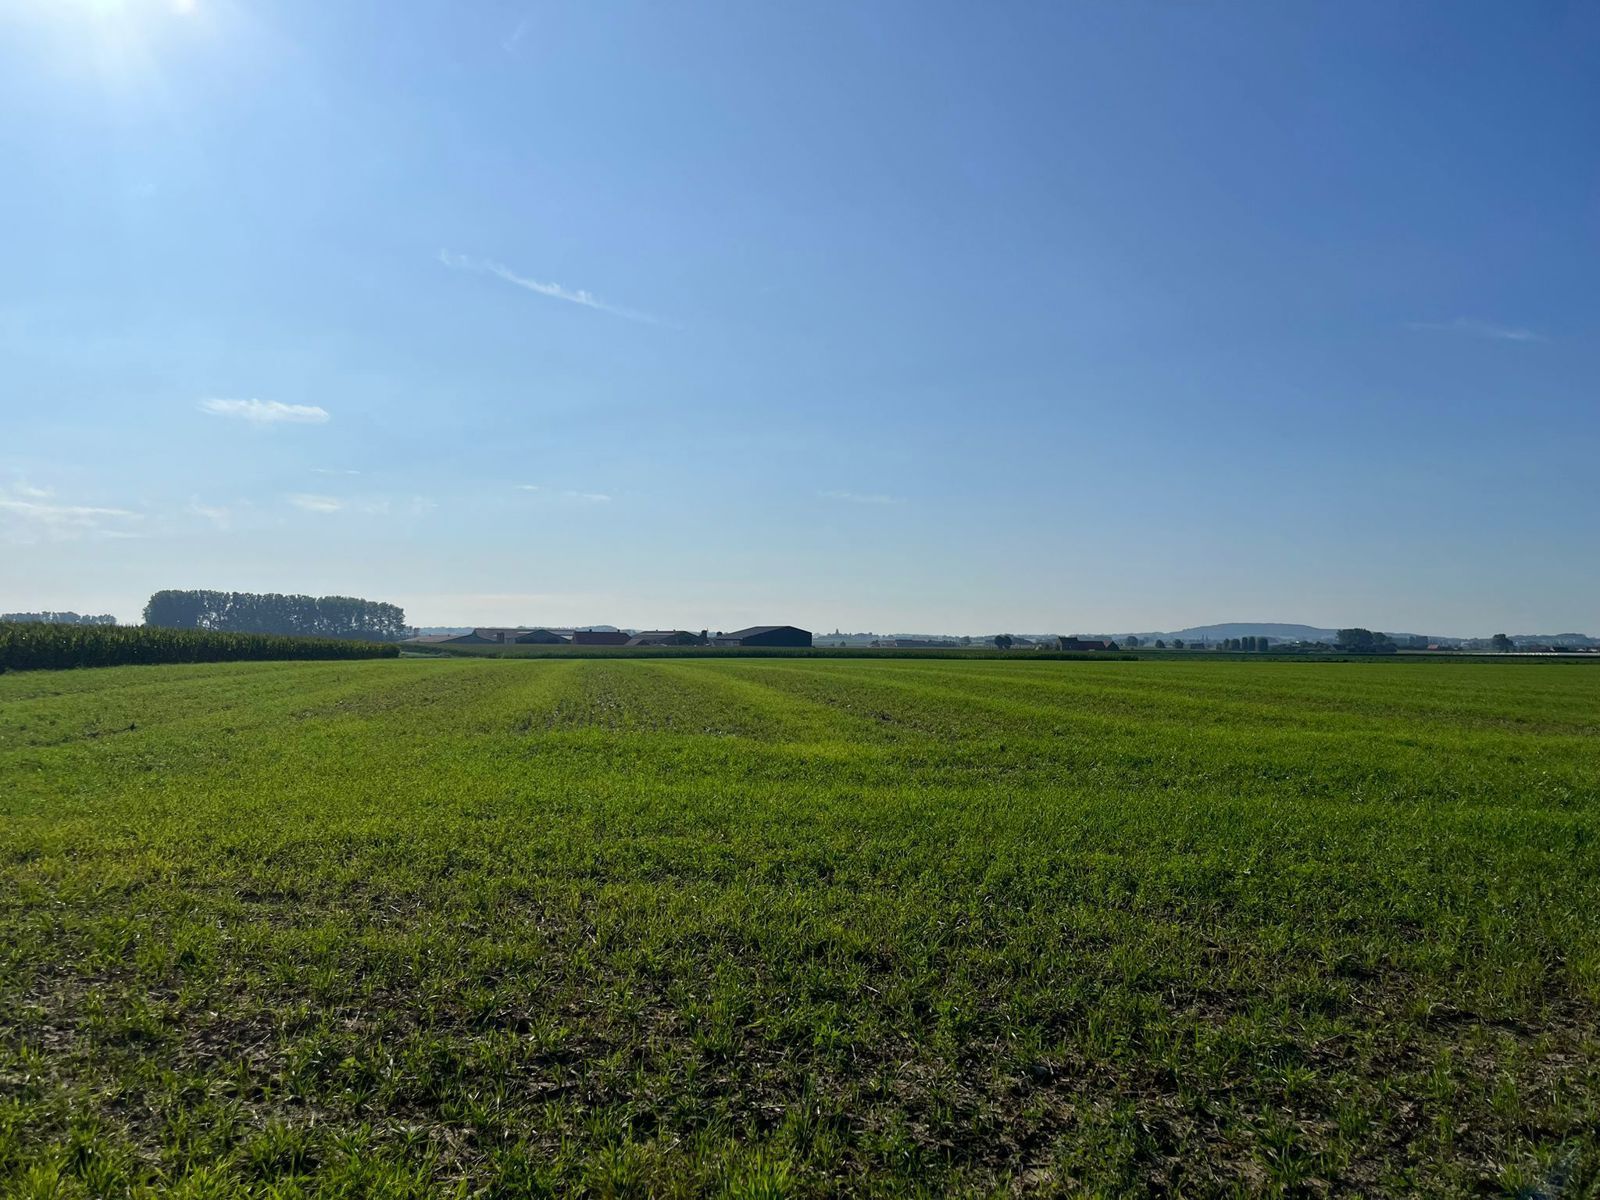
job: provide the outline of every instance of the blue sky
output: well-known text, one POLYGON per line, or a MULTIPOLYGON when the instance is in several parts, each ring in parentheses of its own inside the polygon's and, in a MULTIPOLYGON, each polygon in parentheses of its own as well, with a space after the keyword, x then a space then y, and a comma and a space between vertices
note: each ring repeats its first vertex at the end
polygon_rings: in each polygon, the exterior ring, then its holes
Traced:
POLYGON ((1600 459, 1600 8, 1586 4, 453 4, 0 0, 0 217, 7 269, 0 273, 0 608, 110 611, 130 620, 157 587, 335 592, 400 602, 420 624, 597 622, 719 628, 774 621, 826 629, 1092 631, 1270 619, 1448 633, 1600 631, 1597 470, 1600 459))

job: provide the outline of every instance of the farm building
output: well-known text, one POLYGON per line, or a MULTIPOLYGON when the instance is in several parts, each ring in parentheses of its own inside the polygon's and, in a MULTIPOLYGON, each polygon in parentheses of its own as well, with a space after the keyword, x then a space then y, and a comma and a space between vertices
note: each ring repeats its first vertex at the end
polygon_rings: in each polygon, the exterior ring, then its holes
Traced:
POLYGON ((568 644, 568 638, 558 632, 547 629, 534 629, 512 640, 519 644, 562 645, 568 644))
POLYGON ((567 639, 560 634, 547 629, 480 627, 467 634, 445 639, 445 644, 485 645, 490 644, 567 644, 567 639))
POLYGON ((625 644, 630 647, 671 646, 694 646, 705 645, 707 640, 704 635, 681 630, 659 631, 642 631, 627 640, 625 644))
POLYGON ((629 642, 629 635, 619 631, 593 631, 581 630, 573 633, 572 644, 582 646, 623 646, 629 642))
POLYGON ((810 647, 812 643, 812 633, 790 625, 752 627, 728 633, 719 633, 714 640, 714 644, 720 646, 765 647, 810 647))
POLYGON ((1058 639, 1058 649, 1066 651, 1102 651, 1108 648, 1106 640, 1082 639, 1075 637, 1065 637, 1058 639))

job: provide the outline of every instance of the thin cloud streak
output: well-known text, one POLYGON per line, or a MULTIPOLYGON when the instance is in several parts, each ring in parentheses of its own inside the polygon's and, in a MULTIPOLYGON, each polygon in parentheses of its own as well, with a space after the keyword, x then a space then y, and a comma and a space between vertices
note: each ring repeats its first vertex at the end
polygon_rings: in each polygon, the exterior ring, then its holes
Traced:
POLYGON ((437 509, 437 502, 427 496, 413 495, 401 505, 389 497, 380 495, 350 498, 314 493, 288 493, 285 497, 288 504, 303 511, 320 514, 346 513, 383 516, 402 511, 410 516, 423 516, 437 509))
POLYGON ((229 508, 222 506, 208 506, 195 499, 188 507, 188 512, 192 515, 203 518, 208 521, 216 528, 220 530, 227 530, 231 528, 232 512, 229 508))
POLYGON ((292 493, 287 496, 288 503, 305 511, 320 513, 331 513, 341 511, 345 506, 344 502, 337 498, 318 494, 300 493, 292 493))
POLYGON ((1498 325, 1490 322, 1466 318, 1459 318, 1446 322, 1413 322, 1408 325, 1411 330, 1456 333, 1485 339, 1518 342, 1548 342, 1549 338, 1534 331, 1523 328, 1498 325))
POLYGON ((292 404, 254 399, 206 398, 199 403, 199 410, 210 414, 241 419, 257 425, 285 423, 321 424, 330 421, 331 415, 319 406, 292 404))
POLYGON ((108 507, 46 504, 27 500, 0 499, 0 508, 27 518, 49 522, 54 521, 91 523, 101 518, 141 519, 142 515, 133 511, 108 507))
POLYGON ((521 18, 508 36, 501 41, 502 49, 508 53, 514 53, 524 38, 531 29, 533 22, 531 15, 526 15, 521 18))
POLYGON ((515 489, 521 491, 555 496, 563 500, 587 503, 610 503, 613 498, 610 494, 572 489, 566 489, 553 492, 541 485, 531 484, 516 484, 515 489))
POLYGON ((16 484, 12 496, 0 496, 0 516, 6 516, 12 539, 26 544, 41 540, 69 540, 89 535, 105 537, 126 537, 137 536, 127 530, 127 524, 143 520, 143 514, 132 510, 103 506, 48 503, 38 497, 39 489, 16 484))
POLYGON ((902 498, 881 494, 866 494, 843 490, 830 490, 819 492, 821 498, 854 504, 877 505, 893 505, 904 503, 902 498))
POLYGON ((549 297, 642 323, 664 325, 668 323, 653 315, 609 304, 585 290, 570 290, 556 283, 546 283, 520 276, 503 264, 489 260, 473 258, 440 250, 437 260, 448 268, 489 274, 515 286, 549 297))

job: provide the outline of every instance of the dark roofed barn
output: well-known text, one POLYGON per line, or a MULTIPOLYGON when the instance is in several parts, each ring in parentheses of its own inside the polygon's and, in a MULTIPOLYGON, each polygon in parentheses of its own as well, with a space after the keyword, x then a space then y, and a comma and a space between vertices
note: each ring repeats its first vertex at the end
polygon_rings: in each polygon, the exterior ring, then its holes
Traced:
POLYGON ((812 633, 792 626, 781 625, 777 626, 758 626, 718 635, 714 644, 721 646, 763 647, 812 647, 812 633))
POLYGON ((470 633, 445 639, 445 644, 456 644, 477 645, 496 644, 501 645, 518 643, 527 644, 565 644, 566 638, 547 629, 531 629, 524 627, 478 627, 470 633))
POLYGON ((572 637, 572 645, 605 646, 623 646, 629 642, 629 635, 619 631, 585 630, 575 631, 572 637))
POLYGON ((1058 639, 1058 649, 1065 651, 1102 651, 1108 649, 1108 643, 1101 639, 1086 639, 1075 637, 1063 637, 1058 639))
POLYGON ((630 647, 669 646, 696 646, 705 644, 705 639, 700 635, 681 630, 658 630, 656 631, 641 631, 626 641, 626 645, 630 647))
POLYGON ((506 641, 506 629, 478 628, 469 633, 445 639, 448 644, 469 644, 473 645, 502 644, 506 641))

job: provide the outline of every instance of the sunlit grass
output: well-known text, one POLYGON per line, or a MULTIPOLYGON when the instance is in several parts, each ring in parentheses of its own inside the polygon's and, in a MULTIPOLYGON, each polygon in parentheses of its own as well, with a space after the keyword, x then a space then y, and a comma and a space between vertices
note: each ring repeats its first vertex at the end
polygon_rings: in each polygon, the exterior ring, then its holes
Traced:
POLYGON ((1174 1193, 1584 1194, 1600 1181, 1600 669, 1458 664, 555 659, 242 664, 22 673, 0 678, 0 1174, 11 1194, 504 1195, 1174 1193))

